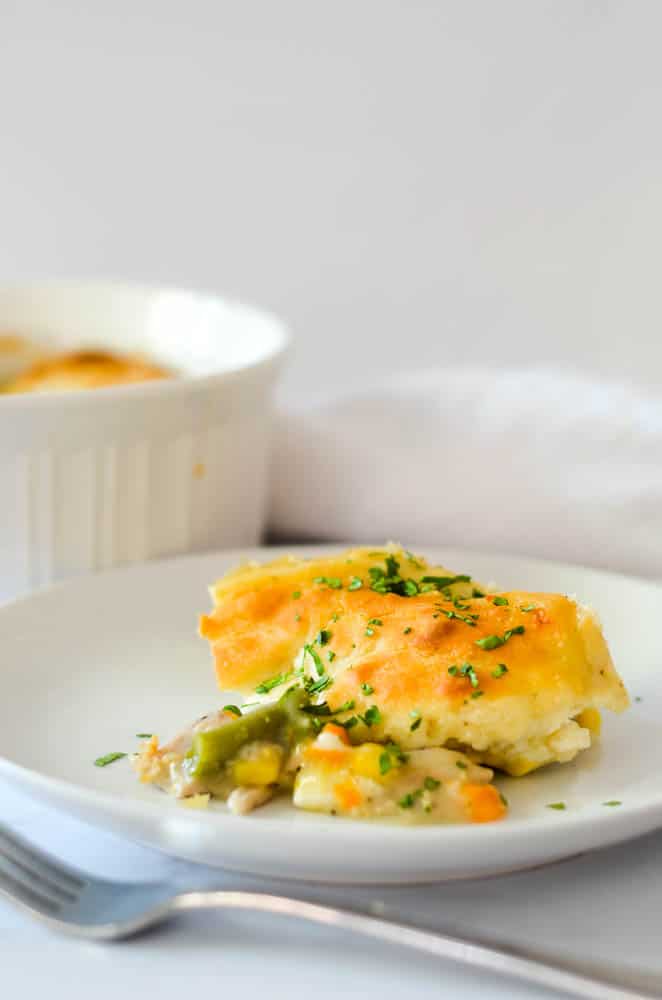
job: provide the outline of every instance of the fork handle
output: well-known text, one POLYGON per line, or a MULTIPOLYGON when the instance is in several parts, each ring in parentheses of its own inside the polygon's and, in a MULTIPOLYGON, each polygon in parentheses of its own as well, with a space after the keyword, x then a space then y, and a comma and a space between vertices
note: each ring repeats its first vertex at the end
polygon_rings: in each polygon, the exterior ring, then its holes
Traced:
POLYGON ((639 992, 615 982, 578 973, 569 968, 549 964, 508 946, 486 945, 392 921, 366 913, 270 894, 223 890, 185 893, 176 897, 171 904, 173 911, 183 911, 215 908, 253 911, 276 914, 333 927, 379 940, 394 945, 407 947, 437 957, 457 962, 482 970, 513 977, 573 996, 601 1000, 651 1000, 662 993, 639 992))

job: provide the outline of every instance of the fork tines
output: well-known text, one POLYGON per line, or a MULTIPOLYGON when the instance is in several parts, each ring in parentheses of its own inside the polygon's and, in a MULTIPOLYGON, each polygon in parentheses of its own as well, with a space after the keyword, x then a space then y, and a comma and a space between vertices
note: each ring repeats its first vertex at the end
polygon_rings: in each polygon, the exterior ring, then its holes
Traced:
POLYGON ((18 899, 28 906, 52 915, 56 914, 63 904, 75 902, 86 883, 79 875, 0 825, 0 893, 4 891, 14 899, 18 899))

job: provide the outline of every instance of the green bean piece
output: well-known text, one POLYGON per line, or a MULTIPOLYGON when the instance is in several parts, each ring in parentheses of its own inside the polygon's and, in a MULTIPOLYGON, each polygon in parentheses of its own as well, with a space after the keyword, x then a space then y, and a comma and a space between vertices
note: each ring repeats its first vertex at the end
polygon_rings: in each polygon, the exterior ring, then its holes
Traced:
POLYGON ((270 703, 231 721, 216 729, 195 733, 192 746, 187 756, 191 762, 188 769, 191 776, 198 778, 211 776, 219 772, 226 762, 234 757, 245 744, 263 740, 277 743, 288 750, 295 742, 311 732, 312 721, 299 709, 309 699, 302 689, 295 688, 288 691, 277 703, 270 703))

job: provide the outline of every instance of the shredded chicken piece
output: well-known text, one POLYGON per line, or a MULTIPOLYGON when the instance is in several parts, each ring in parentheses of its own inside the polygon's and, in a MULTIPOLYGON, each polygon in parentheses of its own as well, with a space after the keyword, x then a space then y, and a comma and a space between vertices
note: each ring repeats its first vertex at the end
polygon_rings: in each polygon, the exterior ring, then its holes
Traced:
POLYGON ((227 803, 228 808, 234 815, 244 815, 270 800, 273 795, 273 790, 269 787, 238 787, 233 790, 228 798, 227 803))

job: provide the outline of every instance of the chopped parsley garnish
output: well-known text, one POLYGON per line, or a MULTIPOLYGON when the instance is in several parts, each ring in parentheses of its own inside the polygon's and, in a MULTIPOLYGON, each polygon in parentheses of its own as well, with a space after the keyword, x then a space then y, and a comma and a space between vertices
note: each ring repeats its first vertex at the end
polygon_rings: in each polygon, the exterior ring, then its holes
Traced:
POLYGON ((506 606, 510 604, 507 598, 500 596, 494 596, 493 601, 494 605, 499 606, 506 606))
POLYGON ((460 667, 453 665, 447 669, 450 676, 468 678, 473 688, 477 688, 479 684, 479 680, 472 663, 465 663, 460 667))
POLYGON ((338 707, 334 710, 334 714, 337 714, 352 710, 355 706, 355 700, 351 699, 345 702, 338 707))
POLYGON ((94 760, 94 765, 97 767, 105 767, 114 762, 127 756, 127 754, 123 752, 111 752, 94 760))
POLYGON ((530 604, 528 605, 520 606, 520 610, 523 612, 528 613, 536 609, 536 605, 534 604, 530 604))
POLYGON ((331 622, 335 623, 339 620, 339 616, 337 612, 334 612, 331 617, 331 622))
POLYGON ((368 627, 365 631, 365 636, 370 637, 374 636, 375 633, 373 628, 368 627))
POLYGON ((232 714, 238 717, 242 716, 241 710, 238 706, 231 704, 223 706, 223 710, 224 712, 232 714))
POLYGON ((335 723, 339 725, 348 730, 354 727, 358 724, 359 720, 356 716, 352 716, 343 722, 339 721, 335 723))
POLYGON ((456 763, 456 767, 457 767, 462 770, 466 770, 468 766, 467 763, 461 760, 457 760, 456 763))
POLYGON ((381 619, 377 618, 372 618, 368 620, 368 625, 383 626, 383 622, 381 619))
POLYGON ((417 730, 420 726, 423 719, 419 717, 412 722, 410 726, 410 731, 413 732, 417 730))
POLYGON ((301 596, 301 591, 297 590, 292 593, 292 599, 295 600, 299 599, 301 596))
POLYGON ((403 634, 408 635, 406 634, 410 634, 413 630, 412 629, 412 627, 408 626, 403 630, 403 634))
POLYGON ((323 702, 317 705, 306 705, 302 706, 302 711, 311 716, 330 716, 333 714, 327 702, 323 702))
MULTIPOLYGON (((461 621, 471 627, 475 627, 477 618, 480 617, 476 614, 462 615, 457 613, 456 610, 439 608, 439 613, 444 614, 449 619, 453 620, 453 619, 461 621)), ((437 617, 436 613, 433 617, 437 617)))
POLYGON ((478 589, 474 587, 473 590, 472 596, 477 599, 485 597, 485 593, 478 589))
POLYGON ((400 565, 397 559, 391 555, 386 555, 385 560, 385 569, 378 566, 368 568, 371 590, 382 594, 391 593, 406 597, 415 596, 419 591, 419 584, 411 578, 404 579, 400 573, 400 565))
POLYGON ((441 784, 440 781, 430 776, 426 776, 424 780, 424 789, 428 791, 433 791, 439 788, 441 784))
POLYGON ((480 639, 476 640, 476 644, 484 650, 492 650, 504 645, 513 635, 523 634, 525 631, 525 627, 521 625, 506 630, 502 636, 495 634, 486 636, 480 639))
POLYGON ((297 613, 295 616, 295 621, 298 622, 301 620, 301 614, 297 613))
POLYGON ((406 794, 398 801, 398 805, 400 808, 407 809, 412 808, 418 799, 420 799, 423 794, 424 788, 419 788, 406 794))
POLYGON ((603 806, 612 807, 616 807, 622 805, 622 802, 619 800, 609 800, 602 803, 603 806))
POLYGON ((374 687, 368 683, 365 682, 361 684, 361 689, 364 694, 369 695, 374 692, 374 687))
POLYGON ((393 742, 389 742, 386 746, 385 749, 395 757, 399 763, 404 764, 409 760, 407 753, 403 752, 399 745, 393 742))
POLYGON ((291 675, 291 671, 279 674, 259 684, 255 689, 255 693, 262 694, 268 693, 273 689, 286 681, 291 675))
POLYGON ((324 584, 331 589, 342 589, 342 582, 340 578, 334 577, 323 576, 319 576, 314 578, 314 582, 320 584, 324 584))
POLYGON ((476 690, 472 692, 471 697, 472 699, 476 699, 482 696, 485 693, 481 690, 476 690))
POLYGON ((332 637, 332 632, 326 629, 322 629, 319 633, 316 640, 319 645, 322 646, 326 645, 332 637))
POLYGON ((635 696, 635 702, 642 702, 642 700, 643 700, 641 696, 635 696))
POLYGON ((553 803, 547 804, 547 808, 555 810, 560 811, 566 810, 566 806, 565 802, 557 802, 553 803))
POLYGON ((348 585, 348 591, 355 591, 361 588, 363 584, 361 579, 356 576, 352 576, 348 585))
POLYGON ((359 719, 368 727, 372 727, 372 726, 380 723, 382 719, 381 713, 377 705, 371 705, 366 711, 364 715, 358 715, 359 719))
POLYGON ((304 683, 304 687, 307 693, 311 695, 318 694, 330 687, 333 683, 332 678, 326 675, 314 680, 307 678, 304 683))
POLYGON ((311 656, 315 665, 317 671, 319 675, 323 675, 325 672, 325 668, 319 655, 312 645, 306 643, 303 648, 304 652, 303 660, 305 661, 305 657, 307 654, 311 656))
POLYGON ((327 656, 328 654, 328 660, 331 664, 335 658, 336 654, 333 650, 329 650, 327 656))
POLYGON ((471 577, 466 575, 444 576, 439 576, 427 575, 422 577, 421 582, 424 583, 430 583, 437 589, 441 590, 457 583, 466 583, 471 581, 471 577))
POLYGON ((381 775, 385 775, 392 769, 393 765, 390 753, 387 750, 381 753, 379 760, 379 769, 381 775))
POLYGON ((147 739, 151 738, 153 734, 149 733, 138 733, 137 735, 136 733, 136 738, 141 739, 147 739))
POLYGON ((492 672, 492 677, 496 679, 501 678, 504 674, 508 672, 508 668, 504 663, 499 663, 496 668, 492 672))

